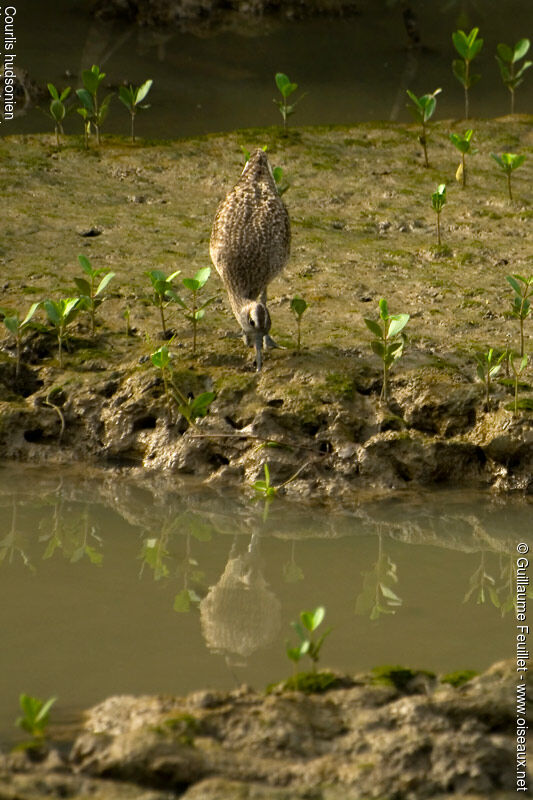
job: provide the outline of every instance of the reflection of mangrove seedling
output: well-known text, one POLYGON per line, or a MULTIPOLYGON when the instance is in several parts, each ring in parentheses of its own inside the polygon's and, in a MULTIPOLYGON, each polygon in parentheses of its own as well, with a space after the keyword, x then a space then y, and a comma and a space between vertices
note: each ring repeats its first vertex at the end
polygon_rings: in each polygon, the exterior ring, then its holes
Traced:
POLYGON ((56 550, 60 551, 65 559, 72 563, 76 563, 86 556, 94 566, 101 566, 104 557, 98 548, 102 546, 102 540, 96 533, 94 526, 90 525, 89 515, 87 510, 80 514, 70 518, 64 516, 61 503, 58 503, 54 510, 53 524, 52 531, 40 537, 40 541, 47 541, 47 545, 42 558, 46 560, 52 558, 56 550))
POLYGON ((471 146, 473 131, 474 130, 470 129, 465 132, 464 136, 454 133, 450 133, 450 139, 452 143, 461 154, 461 161, 456 173, 456 179, 462 182, 462 187, 465 188, 466 184, 466 174, 465 155, 469 153, 473 155, 478 151, 471 146))
POLYGON ((60 148, 60 140, 59 136, 64 133, 63 130, 62 123, 66 114, 66 108, 64 102, 70 93, 72 87, 68 87, 59 93, 57 89, 52 83, 48 83, 47 86, 52 99, 49 108, 49 115, 52 119, 55 126, 55 130, 57 147, 60 148))
POLYGON ((519 365, 515 365, 515 357, 514 353, 510 353, 509 361, 514 377, 514 403, 513 412, 516 417, 518 410, 518 401, 519 379, 526 368, 528 363, 528 355, 524 354, 522 357, 519 365))
POLYGON ((120 100, 130 113, 131 121, 131 134, 132 144, 135 140, 134 127, 135 116, 139 110, 144 110, 149 108, 150 104, 140 105, 150 91, 153 82, 150 78, 137 88, 120 86, 118 95, 120 100))
POLYGON ((312 662, 313 672, 316 672, 316 667, 322 646, 331 629, 326 630, 317 640, 312 635, 321 624, 325 616, 325 607, 319 606, 313 611, 304 611, 300 613, 300 621, 290 623, 300 638, 299 646, 293 648, 288 646, 286 651, 289 658, 296 663, 300 660, 301 656, 308 655, 312 662))
POLYGON ((363 588, 356 600, 355 613, 362 616, 369 616, 371 620, 376 620, 383 614, 395 614, 403 602, 391 587, 398 583, 397 566, 388 555, 383 552, 381 535, 379 535, 379 545, 377 561, 370 570, 362 572, 363 578, 363 588))
POLYGON ((167 277, 161 270, 151 270, 146 273, 150 279, 154 292, 150 299, 153 305, 159 308, 161 318, 162 330, 162 339, 167 338, 167 333, 165 316, 164 311, 170 302, 179 302, 179 298, 172 284, 173 279, 181 273, 180 269, 172 273, 167 277))
POLYGON ((47 735, 47 730, 50 719, 49 713, 52 706, 56 701, 57 697, 51 697, 45 701, 33 696, 22 693, 19 697, 19 702, 22 715, 17 718, 15 724, 31 736, 31 740, 18 746, 25 749, 38 749, 43 745, 47 735))
POLYGON ((82 77, 84 88, 76 90, 78 98, 83 106, 77 110, 84 120, 85 126, 86 146, 88 143, 87 139, 91 123, 95 129, 97 144, 100 145, 100 129, 107 115, 112 94, 108 94, 99 106, 98 100, 98 90, 102 81, 105 77, 106 73, 100 72, 98 65, 93 65, 90 70, 82 70, 82 77))
POLYGON ((192 603, 197 606, 202 599, 192 586, 196 585, 205 594, 205 589, 204 585, 205 573, 198 568, 198 562, 191 554, 191 535, 200 541, 209 541, 211 537, 211 528, 200 520, 194 519, 187 520, 182 517, 178 521, 182 531, 185 523, 189 529, 185 538, 186 544, 186 551, 184 559, 178 567, 183 576, 183 589, 174 596, 173 610, 179 613, 186 613, 190 611, 192 603))
POLYGON ((453 60, 452 67, 454 75, 463 86, 465 95, 465 119, 469 118, 469 90, 482 77, 478 74, 471 74, 470 69, 471 61, 478 55, 482 48, 483 44, 483 39, 477 39, 479 28, 473 28, 468 35, 462 30, 458 30, 452 34, 453 45, 462 59, 453 60))
POLYGON ((364 318, 366 326, 376 338, 371 343, 372 350, 383 361, 383 381, 381 393, 381 398, 385 403, 388 399, 389 379, 389 371, 392 364, 402 355, 405 342, 405 336, 403 330, 410 318, 409 314, 401 314, 389 315, 387 301, 382 298, 379 302, 379 314, 383 325, 376 321, 364 318))
POLYGON ((143 540, 141 551, 138 557, 142 561, 139 576, 142 576, 145 566, 152 570, 154 580, 157 581, 169 575, 169 570, 165 562, 170 558, 170 554, 167 548, 168 538, 168 531, 163 530, 159 537, 151 537, 143 540))
POLYGON ((532 66, 533 62, 529 61, 524 62, 518 69, 517 62, 523 58, 529 50, 530 46, 530 42, 528 38, 523 38, 516 43, 514 48, 502 43, 498 44, 496 59, 498 63, 503 83, 509 90, 511 94, 511 114, 514 114, 515 102, 515 90, 523 81, 523 77, 526 70, 532 66))
POLYGON ((50 299, 43 301, 43 305, 50 323, 55 329, 58 341, 58 355, 59 367, 62 368, 63 364, 63 344, 67 339, 67 328, 74 320, 84 305, 80 302, 81 298, 67 298, 56 301, 50 299))
POLYGON ((194 278, 186 278, 182 279, 183 286, 190 291, 192 296, 190 303, 186 303, 182 298, 177 298, 178 304, 186 311, 185 316, 192 323, 193 329, 193 354, 196 354, 197 330, 198 322, 204 317, 206 307, 214 301, 214 297, 210 298, 202 303, 198 304, 198 293, 204 287, 210 276, 211 272, 210 267, 206 267, 197 271, 194 278))
POLYGON ((95 313, 97 308, 103 301, 102 294, 109 283, 116 274, 113 272, 108 272, 105 268, 93 269, 89 260, 85 255, 79 254, 78 260, 84 272, 89 277, 90 282, 83 278, 74 277, 74 281, 81 294, 80 300, 84 308, 90 312, 91 320, 91 335, 94 335, 95 329, 95 313), (96 288, 95 287, 95 281, 100 275, 104 275, 96 288))
POLYGON ((509 196, 511 203, 513 200, 511 182, 511 178, 512 172, 520 167, 525 162, 525 155, 521 155, 509 153, 504 153, 500 156, 494 153, 491 153, 491 157, 495 160, 507 177, 507 183, 509 196))
POLYGON ((12 564, 14 557, 18 554, 24 565, 34 574, 35 568, 31 563, 29 557, 25 551, 25 544, 23 535, 17 529, 17 505, 15 497, 13 497, 12 505, 11 528, 5 537, 0 540, 0 565, 4 562, 12 564))
POLYGON ((296 106, 307 93, 302 94, 298 99, 293 101, 292 105, 287 104, 288 98, 298 89, 298 84, 292 83, 286 74, 282 73, 276 73, 275 78, 276 85, 281 94, 282 98, 281 100, 274 99, 273 101, 279 108, 283 121, 283 128, 286 132, 288 117, 294 113, 296 106))
POLYGON ((308 306, 307 302, 303 298, 296 296, 291 299, 290 306, 296 317, 297 321, 297 351, 300 352, 301 348, 301 323, 302 317, 308 306))
POLYGON ((469 582, 470 587, 463 599, 463 603, 467 603, 471 598, 475 598, 476 604, 482 604, 486 602, 487 598, 487 594, 495 607, 500 607, 500 603, 497 592, 495 588, 495 579, 486 571, 485 562, 485 552, 481 551, 481 561, 479 566, 470 577, 469 582))
POLYGON ((290 560, 284 563, 282 569, 285 582, 290 583, 294 583, 304 579, 304 574, 302 568, 295 562, 295 540, 293 540, 291 544, 291 553, 290 560))
POLYGON ((3 323, 9 332, 14 336, 16 345, 16 375, 18 378, 20 371, 22 337, 26 331, 35 326, 35 324, 32 320, 33 316, 40 306, 40 303, 33 303, 23 320, 16 313, 12 314, 6 309, 0 309, 0 314, 3 314, 3 323))
POLYGON ((533 295, 533 275, 528 278, 518 274, 505 276, 507 281, 515 292, 512 302, 511 315, 518 319, 520 324, 520 356, 524 356, 524 321, 530 313, 531 307, 530 299, 533 295))
POLYGON ((490 411, 490 395, 492 380, 500 371, 505 353, 504 351, 496 360, 493 348, 489 348, 488 352, 481 354, 476 354, 475 357, 477 362, 477 366, 476 370, 478 378, 483 382, 486 392, 486 410, 490 411))
POLYGON ((439 248, 441 245, 441 237, 440 216, 447 199, 446 196, 446 184, 440 184, 435 192, 432 193, 431 197, 432 207, 437 216, 437 242, 439 248))
POLYGON ((425 163, 425 167, 429 167, 427 151, 427 125, 430 119, 433 115, 436 108, 436 97, 442 90, 439 88, 432 93, 423 95, 419 97, 409 90, 406 90, 412 104, 409 109, 415 120, 421 124, 422 128, 422 132, 419 138, 419 142, 423 145, 425 163))

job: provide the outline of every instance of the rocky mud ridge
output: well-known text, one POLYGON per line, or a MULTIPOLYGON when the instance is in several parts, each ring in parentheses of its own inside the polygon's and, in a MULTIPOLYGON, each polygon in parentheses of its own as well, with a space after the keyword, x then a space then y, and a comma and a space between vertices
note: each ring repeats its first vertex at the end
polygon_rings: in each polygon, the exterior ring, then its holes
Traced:
MULTIPOLYGON (((15 376, 15 343, 6 335, 0 353, 0 456, 43 463, 83 460, 106 466, 132 466, 198 476, 210 482, 253 483, 268 461, 272 482, 296 496, 351 499, 360 489, 454 486, 533 492, 533 445, 531 363, 520 379, 521 410, 512 414, 513 381, 503 368, 494 381, 488 410, 474 354, 518 346, 518 321, 510 316, 512 292, 504 276, 531 272, 531 158, 515 175, 513 204, 490 152, 531 152, 533 141, 531 117, 512 117, 474 125, 478 155, 472 159, 467 189, 454 184, 457 156, 447 136, 462 123, 436 123, 430 136, 430 169, 425 169, 415 126, 380 124, 293 130, 284 138, 277 127, 183 141, 130 143, 105 136, 101 148, 84 151, 81 139, 70 136, 59 151, 50 136, 5 137, 0 143, 0 154, 7 168, 0 182, 6 198, 1 267, 0 306, 24 314, 34 300, 74 296, 79 252, 89 257, 94 268, 106 267, 117 273, 97 314, 97 333, 91 337, 88 315, 81 314, 72 327, 62 369, 58 366, 56 341, 51 333, 31 332, 23 339, 21 375, 15 376), (209 264, 208 239, 215 208, 242 170, 241 146, 267 145, 271 163, 282 166, 290 187, 284 196, 292 223, 292 255, 285 273, 271 284, 269 303, 275 340, 286 348, 268 353, 262 373, 253 372, 252 358, 237 335, 223 287, 214 273, 203 292, 216 298, 198 327, 198 353, 192 356, 192 328, 177 307, 168 311, 175 384, 186 397, 213 390, 217 395, 206 417, 191 425, 167 401, 161 376, 149 356, 162 342, 157 309, 149 304, 148 269, 181 270, 184 277, 209 264), (384 295, 392 313, 410 313, 405 354, 392 368, 390 402, 380 402, 381 370, 362 317, 377 318, 377 302, 384 295), (448 181, 448 202, 442 214, 443 247, 438 248, 430 194, 443 179, 448 181), (302 351, 296 350, 296 323, 289 300, 298 293, 310 303, 302 321, 302 351), (131 330, 127 332, 123 313, 129 312, 131 330)), ((525 320, 526 352, 531 350, 531 319, 525 320)))
POLYGON ((0 761, 0 799, 23 800, 38 797, 90 796, 100 798, 149 798, 157 800, 179 796, 187 800, 299 800, 411 800, 454 797, 468 800, 515 797, 515 744, 513 737, 516 672, 514 663, 500 662, 481 675, 457 687, 441 682, 430 673, 393 669, 355 677, 335 676, 331 688, 317 695, 275 687, 267 695, 243 686, 231 692, 198 691, 183 698, 114 696, 87 712, 83 730, 69 751, 52 751, 33 758, 25 754, 4 755, 0 761))

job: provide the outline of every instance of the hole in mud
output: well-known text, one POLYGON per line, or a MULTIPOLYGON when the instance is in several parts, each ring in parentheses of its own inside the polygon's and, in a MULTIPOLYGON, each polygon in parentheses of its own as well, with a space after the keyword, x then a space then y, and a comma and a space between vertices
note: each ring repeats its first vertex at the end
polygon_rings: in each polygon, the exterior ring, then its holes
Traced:
POLYGON ((45 436, 44 432, 42 428, 37 428, 25 431, 24 432, 24 438, 26 442, 33 443, 41 443, 45 440, 45 436))
POLYGON ((134 421, 132 429, 133 432, 141 430, 152 429, 156 427, 157 420, 155 416, 151 415, 147 415, 134 421))
POLYGON ((273 399, 269 401, 268 401, 266 405, 270 407, 279 408, 283 406, 283 399, 279 398, 275 399, 273 399))
POLYGON ((322 441, 319 446, 319 452, 329 454, 333 452, 333 448, 331 442, 327 441, 322 441))
POLYGON ((209 464, 215 468, 221 467, 229 464, 230 462, 228 458, 219 453, 210 454, 209 460, 209 464))

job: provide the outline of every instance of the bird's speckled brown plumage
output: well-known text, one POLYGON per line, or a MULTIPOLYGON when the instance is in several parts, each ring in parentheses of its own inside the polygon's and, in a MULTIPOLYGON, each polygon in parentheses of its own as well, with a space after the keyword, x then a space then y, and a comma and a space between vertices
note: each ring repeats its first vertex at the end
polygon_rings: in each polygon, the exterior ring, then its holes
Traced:
POLYGON ((266 304, 266 290, 269 283, 283 268, 289 258, 290 240, 290 227, 288 213, 278 194, 266 154, 263 150, 257 149, 251 155, 238 182, 218 207, 213 225, 210 243, 211 258, 226 287, 233 312, 242 325, 242 308, 259 298, 266 304))

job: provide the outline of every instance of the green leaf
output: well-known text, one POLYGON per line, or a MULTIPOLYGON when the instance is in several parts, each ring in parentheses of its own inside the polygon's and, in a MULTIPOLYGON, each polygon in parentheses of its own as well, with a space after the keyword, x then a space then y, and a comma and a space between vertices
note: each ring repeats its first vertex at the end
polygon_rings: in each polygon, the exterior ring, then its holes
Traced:
POLYGON ((517 294, 521 297, 522 295, 522 290, 520 285, 518 281, 515 276, 507 275, 506 279, 511 286, 517 294))
POLYGON ((91 288, 89 283, 83 278, 75 277, 74 281, 81 294, 86 296, 90 298, 91 294, 91 288))
POLYGON ((62 103, 66 98, 67 98, 71 91, 71 87, 66 87, 61 93, 59 98, 62 103))
POLYGON ((197 291, 200 287, 200 285, 198 281, 193 278, 184 278, 182 281, 183 285, 188 289, 192 291, 197 291))
POLYGON ((292 298, 290 302, 290 307, 293 312, 299 317, 301 317, 308 307, 307 302, 302 298, 297 296, 292 298))
POLYGON ((85 273, 92 277, 93 275, 93 270, 91 264, 89 260, 84 254, 78 254, 78 260, 82 268, 85 273))
POLYGON ((364 317, 364 321, 367 327, 371 332, 374 335, 381 340, 383 337, 384 333, 379 324, 373 320, 368 319, 364 317))
POLYGON ((118 95, 119 99, 126 107, 129 111, 133 110, 134 104, 133 89, 123 86, 119 87, 118 95))
POLYGON ((20 327, 27 325, 30 321, 34 315, 41 304, 40 302, 37 302, 32 304, 26 316, 22 322, 20 327))
POLYGON ((511 64, 513 60, 513 50, 507 45, 503 43, 497 45, 496 51, 500 59, 504 62, 511 64))
POLYGON ((148 79, 137 89, 135 99, 135 104, 139 103, 146 97, 150 90, 153 84, 153 79, 148 79))
POLYGON ((452 34, 452 41, 456 50, 463 59, 467 59, 469 52, 469 42, 467 36, 463 30, 458 30, 452 34))
POLYGON ((99 68, 94 64, 91 69, 82 71, 82 79, 85 89, 93 95, 97 92, 100 82, 105 77, 105 73, 100 73, 99 68))
POLYGON ((381 319, 385 321, 387 319, 389 314, 387 301, 383 298, 381 298, 378 303, 379 311, 381 319))
POLYGON ((408 322, 410 318, 410 314, 397 314, 388 318, 391 320, 388 331, 388 338, 392 339, 399 334, 401 330, 405 327, 408 322))
POLYGON ((60 308, 56 302, 52 300, 45 300, 43 304, 49 320, 53 324, 57 326, 61 323, 62 316, 60 308))
POLYGON ((207 415, 209 407, 217 395, 213 392, 204 392, 196 397, 189 406, 191 418, 205 417, 207 415))
POLYGON ((4 316, 3 321, 5 326, 12 334, 17 335, 21 326, 18 316, 4 316))
POLYGON ((288 85, 290 85, 290 81, 287 75, 283 73, 276 73, 275 77, 275 81, 278 89, 283 95, 283 89, 288 85))
POLYGON ((58 99, 54 99, 50 104, 50 112, 52 116, 56 122, 60 122, 64 119, 65 115, 65 108, 62 102, 58 99))
POLYGON ((519 60, 525 56, 529 50, 530 46, 530 39, 524 38, 515 43, 514 51, 512 55, 512 59, 513 63, 519 60))
POLYGON ((372 350, 379 358, 384 359, 386 355, 386 347, 382 341, 372 340, 370 344, 372 350))
POLYGON ((101 280, 95 293, 95 297, 101 294, 115 275, 115 272, 108 272, 101 280))
POLYGON ((187 613, 190 609, 190 600, 189 593, 187 589, 183 589, 181 592, 175 595, 173 606, 173 610, 179 613, 187 613))
POLYGON ((458 60, 454 60, 452 63, 452 68, 454 76, 456 77, 463 86, 465 86, 466 80, 466 70, 464 61, 458 60))
POLYGON ((209 278, 211 274, 211 267, 204 267, 197 271, 194 277, 199 285, 199 289, 203 287, 209 278))
POLYGON ((76 89, 76 94, 81 102, 86 111, 90 113, 90 114, 94 114, 94 106, 93 99, 90 93, 85 89, 76 89))
POLYGON ((54 100, 59 100, 59 94, 55 86, 51 83, 47 83, 47 87, 49 91, 50 94, 54 100))

